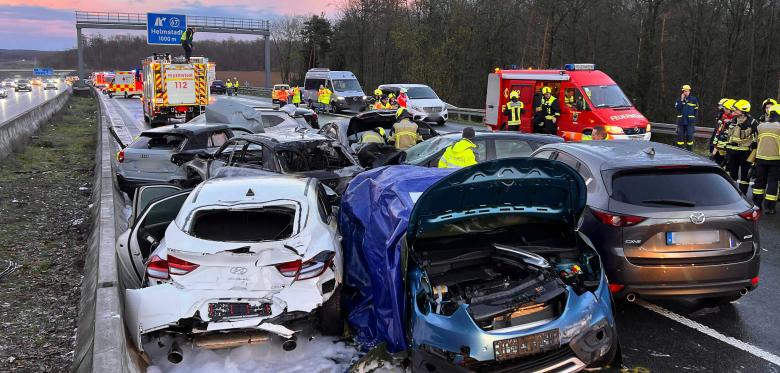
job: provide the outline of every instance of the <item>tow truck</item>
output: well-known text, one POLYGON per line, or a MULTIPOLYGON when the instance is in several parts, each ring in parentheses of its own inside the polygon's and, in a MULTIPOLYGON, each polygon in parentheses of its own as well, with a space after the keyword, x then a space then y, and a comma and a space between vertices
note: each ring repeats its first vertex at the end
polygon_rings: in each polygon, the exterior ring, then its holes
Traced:
POLYGON ((168 52, 164 54, 155 54, 143 60, 143 86, 142 105, 146 122, 151 126, 167 124, 168 120, 172 118, 183 118, 188 121, 204 112, 209 100, 209 93, 207 81, 208 67, 208 59, 204 57, 192 57, 188 63, 181 57, 172 58, 168 52))
POLYGON ((115 95, 122 95, 126 98, 131 98, 134 96, 140 96, 143 91, 143 84, 140 71, 134 70, 128 71, 117 71, 113 80, 109 84, 107 88, 107 93, 109 97, 113 97, 115 95))
POLYGON ((637 110, 615 82, 607 74, 595 69, 595 64, 567 64, 560 70, 543 70, 497 69, 488 76, 486 100, 486 114, 484 118, 484 124, 494 130, 500 130, 508 118, 503 112, 503 108, 509 100, 511 91, 518 91, 525 110, 521 117, 521 130, 525 132, 534 132, 532 122, 535 107, 541 98, 541 87, 549 87, 560 104, 561 114, 557 122, 558 134, 568 139, 571 134, 589 134, 595 126, 604 126, 612 139, 650 140, 651 134, 651 127, 648 120, 637 110))

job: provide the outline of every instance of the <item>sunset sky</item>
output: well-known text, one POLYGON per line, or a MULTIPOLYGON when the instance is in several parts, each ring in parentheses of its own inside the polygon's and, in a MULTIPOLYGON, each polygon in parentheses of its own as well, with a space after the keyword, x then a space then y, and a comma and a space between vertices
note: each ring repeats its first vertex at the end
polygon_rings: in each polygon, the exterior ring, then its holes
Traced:
MULTIPOLYGON (((76 43, 75 30, 75 10, 136 13, 156 12, 208 16, 218 16, 242 18, 269 19, 285 15, 334 14, 339 0, 223 0, 213 1, 126 0, 0 0, 0 49, 21 49, 60 50, 75 47, 76 43)), ((116 31, 94 30, 89 32, 110 35, 116 31)), ((142 31, 121 31, 125 33, 144 35, 142 31)), ((219 34, 203 35, 203 37, 220 38, 219 34)))

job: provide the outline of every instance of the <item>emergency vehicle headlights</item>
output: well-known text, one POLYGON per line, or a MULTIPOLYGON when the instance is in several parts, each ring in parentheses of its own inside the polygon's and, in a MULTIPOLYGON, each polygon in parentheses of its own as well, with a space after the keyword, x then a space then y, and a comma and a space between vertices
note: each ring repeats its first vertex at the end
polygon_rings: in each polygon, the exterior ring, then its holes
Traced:
POLYGON ((607 133, 614 135, 620 135, 624 134, 624 131, 622 127, 616 126, 604 126, 605 129, 607 133))
POLYGON ((595 64, 565 64, 564 69, 564 70, 569 71, 574 71, 591 70, 595 70, 595 64))

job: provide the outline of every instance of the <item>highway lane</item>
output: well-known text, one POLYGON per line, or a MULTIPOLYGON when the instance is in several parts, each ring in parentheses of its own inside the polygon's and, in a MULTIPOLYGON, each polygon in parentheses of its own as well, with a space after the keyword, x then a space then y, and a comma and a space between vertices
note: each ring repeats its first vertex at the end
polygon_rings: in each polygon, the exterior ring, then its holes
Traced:
MULTIPOLYGON (((626 371, 635 373, 699 371, 714 372, 780 372, 780 342, 776 311, 780 306, 780 294, 777 290, 780 276, 780 216, 763 216, 759 224, 762 243, 762 262, 759 288, 737 301, 726 305, 714 306, 705 302, 660 300, 641 300, 635 303, 618 301, 616 305, 616 316, 626 371)), ((131 132, 135 135, 146 127, 139 101, 115 98, 110 101, 131 132)), ((237 100, 250 104, 271 104, 269 99, 245 96, 232 97, 218 96, 214 99, 228 99, 237 100)), ((345 118, 324 114, 320 118, 322 123, 330 119, 345 118)), ((460 130, 463 125, 451 124, 444 128, 460 130)))
POLYGON ((42 86, 33 86, 32 92, 23 91, 15 93, 12 87, 5 87, 8 92, 8 97, 0 100, 0 123, 3 123, 23 113, 28 110, 37 106, 48 100, 53 98, 64 89, 67 89, 68 85, 63 83, 58 86, 59 90, 44 90, 42 86))

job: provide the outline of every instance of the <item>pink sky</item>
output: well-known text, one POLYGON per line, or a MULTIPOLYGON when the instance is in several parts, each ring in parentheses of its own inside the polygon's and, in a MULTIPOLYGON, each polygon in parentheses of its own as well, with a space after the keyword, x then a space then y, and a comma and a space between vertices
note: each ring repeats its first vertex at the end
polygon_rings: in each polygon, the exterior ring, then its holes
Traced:
MULTIPOLYGON (((187 0, 181 1, 161 0, 0 0, 0 22, 3 26, 0 30, 0 49, 28 49, 59 50, 74 47, 76 43, 75 32, 75 11, 125 12, 129 13, 168 12, 180 14, 262 19, 271 19, 286 15, 302 15, 319 14, 334 15, 337 11, 337 5, 343 0, 223 0, 213 1, 187 0)), ((89 31, 111 34, 111 31, 89 31)))

